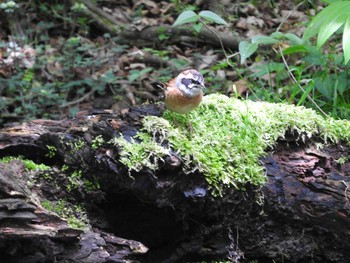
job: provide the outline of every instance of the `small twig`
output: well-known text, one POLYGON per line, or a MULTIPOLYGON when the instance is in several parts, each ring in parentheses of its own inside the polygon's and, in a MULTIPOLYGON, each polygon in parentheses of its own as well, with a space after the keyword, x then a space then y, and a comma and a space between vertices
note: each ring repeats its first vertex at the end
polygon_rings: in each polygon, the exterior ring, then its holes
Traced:
POLYGON ((72 105, 77 104, 83 101, 89 97, 94 91, 95 93, 95 90, 92 90, 86 94, 78 99, 74 101, 68 102, 64 104, 59 106, 61 108, 67 107, 72 105))
POLYGON ((205 22, 199 17, 198 16, 198 20, 203 26, 217 37, 220 43, 222 50, 224 53, 226 60, 227 63, 232 67, 234 67, 229 60, 229 59, 235 55, 237 55, 237 53, 236 53, 232 55, 228 56, 223 44, 222 39, 220 37, 214 30, 207 26, 205 22))
MULTIPOLYGON (((286 67, 291 78, 298 86, 305 94, 306 92, 305 90, 296 79, 290 69, 283 54, 280 44, 279 47, 279 51, 283 61, 286 67)), ((284 17, 282 21, 276 30, 276 32, 279 32, 282 26, 291 15, 305 2, 300 2, 296 7, 292 9, 288 15, 284 17)), ((328 116, 318 105, 312 98, 309 94, 307 94, 307 98, 311 101, 320 112, 326 117, 328 116)))
MULTIPOLYGON (((300 89, 305 93, 306 93, 306 91, 300 84, 296 79, 289 67, 286 60, 284 56, 280 44, 279 47, 279 51, 286 68, 287 68, 289 74, 294 83, 297 84, 300 89)), ((320 112, 326 117, 328 116, 318 105, 312 98, 309 94, 307 94, 307 98, 311 101, 320 112)))
POLYGON ((229 59, 236 56, 240 54, 240 52, 237 52, 233 54, 228 56, 227 58, 229 58, 229 59))
POLYGON ((279 32, 281 27, 282 27, 282 26, 293 13, 303 4, 305 3, 302 0, 297 6, 290 11, 288 15, 284 17, 282 21, 279 25, 276 30, 276 32, 279 32))

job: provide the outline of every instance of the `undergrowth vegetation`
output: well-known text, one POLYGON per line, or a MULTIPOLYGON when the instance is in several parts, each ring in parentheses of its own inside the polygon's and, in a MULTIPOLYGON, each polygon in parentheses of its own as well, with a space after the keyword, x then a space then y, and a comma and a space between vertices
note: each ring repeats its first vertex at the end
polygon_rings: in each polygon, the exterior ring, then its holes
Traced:
POLYGON ((248 50, 250 45, 255 45, 257 55, 256 59, 264 60, 254 67, 255 72, 249 74, 247 79, 251 81, 250 86, 251 94, 250 98, 273 102, 286 102, 298 105, 304 105, 336 118, 350 118, 350 88, 349 63, 344 64, 344 57, 338 44, 340 36, 336 36, 325 48, 327 52, 324 52, 310 41, 301 38, 294 34, 285 34, 277 32, 267 37, 259 38, 253 38, 254 43, 248 43, 246 47, 241 47, 248 50), (272 46, 273 53, 262 57, 257 48, 258 43, 272 46))
MULTIPOLYGON (((137 47, 107 33, 98 33, 93 20, 86 17, 87 7, 82 4, 72 5, 48 1, 4 1, 0 7, 3 22, 0 31, 0 125, 10 121, 38 118, 61 118, 67 115, 72 116, 82 108, 109 108, 119 102, 124 102, 123 107, 141 103, 148 100, 158 100, 162 91, 151 89, 149 83, 156 81, 167 81, 178 71, 184 68, 198 66, 206 78, 209 93, 217 92, 247 98, 272 102, 285 102, 312 108, 336 118, 350 118, 350 88, 348 54, 345 47, 349 45, 349 23, 345 15, 349 7, 349 1, 342 1, 341 7, 335 7, 337 12, 323 12, 325 18, 312 27, 309 23, 302 21, 296 22, 287 30, 282 28, 296 10, 301 10, 312 19, 321 8, 317 5, 307 1, 302 2, 282 18, 277 28, 266 28, 263 36, 259 34, 242 41, 239 46, 240 57, 233 52, 227 55, 225 51, 219 48, 212 50, 194 43, 193 47, 174 47, 167 42, 171 36, 164 30, 158 30, 159 45, 137 47), (168 63, 168 67, 136 60, 146 54, 151 56, 161 62, 168 63), (22 21, 16 29, 10 26, 17 17, 22 21), (99 105, 94 100, 101 97, 111 99, 99 105), (313 37, 317 32, 322 41, 316 45, 313 37), (301 37, 308 25, 312 32, 306 32, 308 37, 301 37), (325 27, 335 21, 336 27, 325 27), (342 50, 341 43, 342 32, 344 41, 342 50), (11 36, 7 37, 5 32, 11 32, 11 36), (331 34, 321 35, 326 30, 331 34), (207 63, 202 61, 212 59, 207 63)), ((276 0, 260 6, 244 3, 235 5, 232 13, 209 13, 201 6, 195 6, 189 1, 170 1, 162 3, 168 8, 165 17, 156 14, 154 8, 140 2, 131 8, 125 5, 125 10, 132 10, 127 20, 136 24, 143 19, 157 19, 161 23, 172 25, 178 15, 187 12, 186 25, 180 25, 192 30, 195 35, 207 27, 211 28, 214 34, 217 29, 210 22, 219 23, 221 28, 231 31, 245 14, 238 9, 251 8, 258 22, 260 17, 259 8, 266 8, 260 12, 268 11, 283 5, 276 0)), ((109 8, 116 8, 110 4, 109 8)))
POLYGON ((350 1, 325 1, 331 4, 324 9, 308 23, 302 38, 292 33, 280 33, 279 28, 269 36, 255 36, 249 41, 240 42, 241 62, 256 52, 261 44, 270 46, 273 52, 269 54, 258 54, 257 59, 265 61, 254 68, 258 69, 248 78, 256 77, 257 81, 268 74, 268 82, 272 84, 274 90, 263 88, 264 82, 255 81, 253 97, 275 102, 279 100, 314 108, 324 114, 337 118, 350 118, 350 78, 349 74, 350 44, 349 40, 350 32, 350 20, 349 16, 350 6, 350 1), (317 35, 317 45, 312 37, 317 35))

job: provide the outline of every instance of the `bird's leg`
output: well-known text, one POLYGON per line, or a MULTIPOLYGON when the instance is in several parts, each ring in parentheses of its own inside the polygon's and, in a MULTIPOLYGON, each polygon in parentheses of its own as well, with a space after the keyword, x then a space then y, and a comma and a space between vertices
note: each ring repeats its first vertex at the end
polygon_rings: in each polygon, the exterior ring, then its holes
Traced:
POLYGON ((189 117, 188 113, 185 114, 186 117, 187 127, 189 131, 190 135, 191 138, 193 133, 193 128, 190 120, 189 117))
POLYGON ((178 114, 174 113, 172 117, 172 121, 175 125, 180 126, 187 126, 188 132, 189 130, 190 137, 192 137, 193 129, 189 116, 189 114, 187 113, 183 115, 184 114, 178 114), (177 120, 176 116, 180 116, 178 115, 182 116, 180 115, 184 116, 184 121, 180 119, 181 120, 177 120))

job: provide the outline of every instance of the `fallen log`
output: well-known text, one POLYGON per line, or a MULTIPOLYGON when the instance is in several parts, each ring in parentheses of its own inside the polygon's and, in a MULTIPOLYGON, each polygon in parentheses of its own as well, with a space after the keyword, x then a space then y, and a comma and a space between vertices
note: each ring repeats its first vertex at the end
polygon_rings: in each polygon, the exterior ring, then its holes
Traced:
POLYGON ((63 261, 68 258, 73 262, 121 262, 127 260, 134 262, 196 262, 206 260, 230 260, 237 263, 246 260, 297 262, 347 262, 349 255, 349 167, 348 122, 323 118, 304 108, 285 105, 231 100, 223 96, 211 95, 204 98, 202 105, 188 117, 164 112, 161 105, 147 105, 130 109, 128 113, 120 114, 109 111, 80 112, 74 119, 58 121, 38 120, 22 124, 9 125, 0 131, 0 158, 21 155, 21 159, 14 159, 0 165, 0 250, 9 262, 33 259, 45 261, 54 259, 63 261), (26 159, 45 164, 50 170, 28 170, 24 163, 26 159), (258 142, 264 142, 264 151, 256 161, 253 152, 259 153, 261 146, 258 142), (209 137, 222 132, 223 141, 209 137), (233 149, 231 145, 237 145, 244 140, 242 148, 233 149), (245 148, 250 143, 254 146, 253 151, 245 148), (206 146, 197 152, 193 145, 198 148, 202 144, 206 146), (181 136, 181 146, 174 136, 181 136), (208 137, 200 133, 208 130, 208 137), (189 147, 189 152, 178 147, 189 147), (188 131, 188 122, 193 129, 188 131), (256 121, 262 117, 264 121, 256 121))
POLYGON ((83 14, 94 21, 98 28, 114 36, 119 36, 118 41, 124 43, 126 39, 127 44, 131 44, 139 46, 141 42, 144 46, 149 46, 160 45, 164 40, 160 39, 159 35, 164 35, 168 38, 164 41, 169 45, 179 43, 192 46, 200 44, 205 45, 209 45, 213 47, 223 48, 233 51, 238 50, 238 43, 242 40, 236 32, 233 34, 230 32, 216 32, 217 36, 208 30, 209 29, 204 28, 199 32, 187 27, 172 27, 168 25, 150 26, 145 25, 141 27, 120 22, 109 14, 95 5, 93 2, 86 0, 71 0, 71 6, 77 3, 82 4, 86 7, 83 14), (218 38, 218 37, 222 40, 222 46, 218 38))

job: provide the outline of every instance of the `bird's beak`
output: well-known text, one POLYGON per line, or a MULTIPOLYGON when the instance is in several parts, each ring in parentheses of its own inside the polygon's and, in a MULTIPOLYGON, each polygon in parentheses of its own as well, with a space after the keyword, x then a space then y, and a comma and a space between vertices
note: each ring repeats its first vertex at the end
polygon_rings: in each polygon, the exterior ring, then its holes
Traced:
POLYGON ((198 84, 197 86, 196 84, 196 87, 202 89, 203 90, 207 88, 203 85, 198 84))

